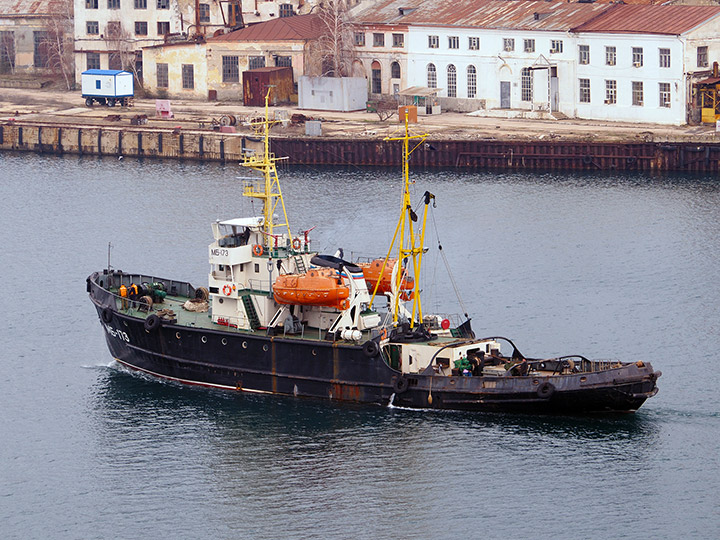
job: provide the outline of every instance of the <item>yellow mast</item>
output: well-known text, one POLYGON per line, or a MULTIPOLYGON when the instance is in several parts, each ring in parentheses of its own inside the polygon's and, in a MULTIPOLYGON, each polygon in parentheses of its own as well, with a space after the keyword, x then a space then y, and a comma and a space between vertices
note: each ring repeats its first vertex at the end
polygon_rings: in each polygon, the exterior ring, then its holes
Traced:
POLYGON ((265 116, 263 121, 250 122, 250 126, 263 126, 264 148, 262 156, 253 155, 244 155, 241 165, 260 172, 263 176, 263 183, 255 182, 247 183, 243 189, 243 196, 255 198, 263 200, 263 216, 264 220, 263 227, 266 245, 268 249, 272 248, 271 243, 274 227, 287 227, 288 239, 292 242, 292 235, 277 174, 276 162, 287 158, 279 158, 270 152, 270 141, 269 136, 270 126, 278 122, 269 120, 269 99, 271 88, 269 88, 265 98, 265 116), (275 223, 273 216, 278 204, 281 204, 284 222, 275 223))
MULTIPOLYGON (((424 249, 423 245, 429 200, 434 197, 427 192, 425 199, 425 209, 422 228, 419 236, 414 232, 413 223, 418 219, 412 208, 410 196, 409 162, 411 154, 424 142, 428 135, 427 133, 415 135, 410 134, 407 110, 405 116, 404 133, 402 137, 386 137, 384 141, 403 141, 402 167, 403 173, 403 186, 402 207, 399 220, 391 244, 380 271, 381 276, 384 270, 399 234, 397 270, 395 281, 395 288, 396 292, 393 309, 393 323, 397 323, 398 319, 400 290, 404 270, 403 261, 408 257, 412 255, 414 280, 414 292, 413 305, 410 322, 411 329, 415 325, 416 313, 418 322, 422 321, 422 309, 420 296, 419 279, 424 249), (411 149, 410 141, 417 142, 411 149)), ((372 305, 378 287, 376 285, 370 304, 372 305)))

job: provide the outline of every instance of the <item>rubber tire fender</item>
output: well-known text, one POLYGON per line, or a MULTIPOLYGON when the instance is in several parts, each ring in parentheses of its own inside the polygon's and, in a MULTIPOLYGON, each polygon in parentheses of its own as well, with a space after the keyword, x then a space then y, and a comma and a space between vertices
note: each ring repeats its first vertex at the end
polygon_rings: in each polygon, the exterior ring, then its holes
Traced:
POLYGON ((399 375, 393 379, 393 388, 396 394, 400 394, 406 392, 409 386, 408 381, 406 377, 402 375, 399 375))
POLYGON ((160 318, 156 314, 152 314, 146 318, 144 323, 144 327, 147 332, 152 332, 156 330, 160 327, 162 322, 160 318))
POLYGON ((536 392, 538 396, 542 399, 548 399, 555 393, 555 388, 553 384, 549 382, 543 382, 538 388, 536 392))
POLYGON ((363 353, 369 358, 375 357, 379 354, 380 350, 379 345, 374 340, 369 340, 362 345, 363 353))
POLYGON ((104 307, 101 313, 101 317, 102 321, 109 324, 112 320, 113 316, 113 311, 108 307, 104 307))

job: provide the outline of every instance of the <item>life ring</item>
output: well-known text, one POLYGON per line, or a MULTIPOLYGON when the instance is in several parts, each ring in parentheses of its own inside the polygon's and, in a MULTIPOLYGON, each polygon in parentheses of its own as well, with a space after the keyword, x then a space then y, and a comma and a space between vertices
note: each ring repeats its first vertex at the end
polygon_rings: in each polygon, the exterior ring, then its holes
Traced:
POLYGON ((538 397, 542 399, 548 399, 555 393, 555 388, 553 384, 548 382, 544 382, 538 387, 537 392, 538 397))
POLYGON ((161 325, 161 318, 154 314, 152 314, 146 318, 144 323, 144 327, 147 332, 152 332, 158 329, 161 325))
POLYGON ((388 335, 387 330, 387 328, 383 328, 380 335, 381 339, 382 340, 386 340, 388 335))
POLYGON ((109 307, 104 307, 101 313, 101 317, 103 321, 104 322, 109 324, 112 320, 113 316, 113 312, 112 311, 109 307))
POLYGON ((226 296, 230 296, 232 293, 232 287, 228 284, 227 284, 223 286, 223 292, 226 296))
POLYGON ((263 246, 259 244, 255 244, 254 246, 253 244, 252 251, 253 255, 258 256, 258 257, 263 255, 264 251, 263 246))
POLYGON ((292 242, 292 246, 294 250, 300 250, 302 243, 300 239, 301 238, 294 238, 292 242))
POLYGON ((398 375, 400 376, 395 377, 393 383, 393 388, 396 394, 400 394, 405 392, 408 388, 408 380, 402 375, 398 375))
POLYGON ((378 345, 376 341, 368 340, 363 346, 363 352, 367 357, 372 358, 378 355, 380 350, 378 345))

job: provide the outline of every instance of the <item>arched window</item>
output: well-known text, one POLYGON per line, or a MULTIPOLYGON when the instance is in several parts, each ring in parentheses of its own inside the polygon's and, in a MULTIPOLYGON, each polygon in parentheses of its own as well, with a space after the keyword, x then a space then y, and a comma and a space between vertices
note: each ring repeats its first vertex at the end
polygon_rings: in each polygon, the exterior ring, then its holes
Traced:
POLYGON ((401 73, 400 64, 397 62, 392 62, 391 67, 391 78, 397 79, 401 78, 401 73))
POLYGON ((437 88, 437 75, 436 68, 434 64, 430 63, 427 67, 427 84, 429 88, 437 88))
POLYGON ((457 75, 455 66, 451 63, 447 68, 447 80, 448 88, 447 93, 448 97, 457 97, 457 75))
POLYGON ((477 74, 475 66, 469 65, 467 68, 467 94, 468 98, 475 98, 477 91, 477 74))
POLYGON ((379 62, 373 60, 371 67, 371 92, 374 94, 382 94, 381 71, 381 66, 379 62))

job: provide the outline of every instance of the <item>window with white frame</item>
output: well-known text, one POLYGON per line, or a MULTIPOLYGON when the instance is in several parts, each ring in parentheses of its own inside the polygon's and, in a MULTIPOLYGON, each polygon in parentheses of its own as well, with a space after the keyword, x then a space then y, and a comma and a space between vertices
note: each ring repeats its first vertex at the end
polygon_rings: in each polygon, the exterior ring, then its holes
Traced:
POLYGON ((427 67, 427 84, 428 88, 437 88, 437 73, 436 68, 434 64, 430 63, 427 67))
POLYGON ((515 47, 515 42, 514 38, 503 38, 503 51, 507 52, 511 52, 514 51, 515 47))
POLYGON ((671 63, 670 48, 659 48, 659 67, 664 68, 671 68, 671 63))
POLYGON ((643 66, 643 47, 632 47, 632 62, 634 67, 639 67, 643 66))
POLYGON ((451 49, 459 49, 459 37, 457 36, 449 36, 448 39, 448 48, 451 49))
POLYGON ((632 81, 632 105, 637 106, 643 106, 644 101, 643 90, 643 81, 632 81))
POLYGON ((561 40, 551 40, 550 45, 550 53, 562 53, 563 51, 563 41, 561 40))
POLYGON ((586 65, 590 63, 590 45, 579 45, 579 64, 586 65))
POLYGON ((697 49, 697 67, 708 67, 708 46, 699 46, 697 49))
POLYGON ((434 49, 439 48, 439 36, 435 35, 429 35, 428 38, 428 48, 434 49))
POLYGON ((590 103, 591 99, 590 98, 590 80, 586 78, 579 78, 579 101, 582 103, 590 103))
POLYGON ((530 53, 535 52, 535 39, 524 39, 523 42, 523 48, 524 52, 526 52, 530 53))
POLYGON ((99 25, 98 21, 87 21, 86 24, 86 28, 87 34, 91 35, 95 35, 99 34, 99 25))
POLYGON ((467 92, 468 98, 475 98, 477 91, 477 74, 475 66, 469 65, 467 68, 467 92))
POLYGON ((457 77, 456 68, 453 64, 449 64, 447 68, 447 93, 448 97, 457 97, 457 77))
POLYGON ((670 83, 659 83, 659 106, 665 108, 671 108, 671 90, 670 83))
POLYGON ((606 65, 611 66, 616 66, 616 46, 605 46, 606 65))
POLYGON ((606 89, 605 98, 605 104, 615 104, 617 101, 617 84, 616 80, 605 80, 605 91, 606 89))
POLYGON ((481 38, 472 36, 468 38, 468 49, 471 50, 479 50, 480 46, 480 39, 481 38))
POLYGON ((365 46, 365 33, 363 32, 355 32, 354 36, 354 40, 355 46, 365 46))
POLYGON ((523 68, 521 71, 521 101, 531 102, 533 99, 533 73, 531 69, 527 68, 523 68))

